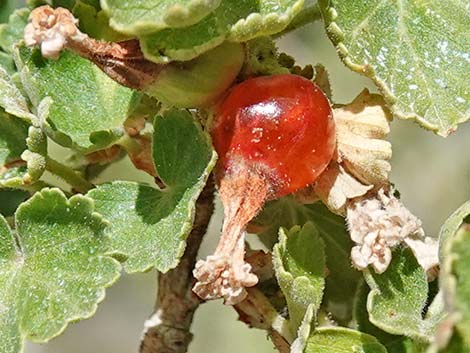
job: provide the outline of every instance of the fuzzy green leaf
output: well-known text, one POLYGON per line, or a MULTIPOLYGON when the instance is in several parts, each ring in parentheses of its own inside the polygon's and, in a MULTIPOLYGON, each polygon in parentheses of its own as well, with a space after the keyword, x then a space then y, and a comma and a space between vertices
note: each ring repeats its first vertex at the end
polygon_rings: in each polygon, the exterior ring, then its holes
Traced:
POLYGON ((365 273, 365 278, 371 290, 368 297, 367 306, 371 323, 385 331, 392 334, 407 336, 419 340, 430 341, 435 333, 437 326, 445 314, 438 310, 432 311, 424 320, 422 315, 428 301, 428 285, 425 271, 418 263, 410 249, 401 248, 394 251, 392 261, 387 271, 382 274, 378 274, 373 271, 365 273))
POLYGON ((20 91, 15 84, 11 76, 11 67, 8 67, 9 64, 7 60, 0 62, 0 106, 7 112, 13 115, 29 120, 33 118, 32 114, 29 112, 27 100, 20 91))
POLYGON ((387 333, 371 323, 369 319, 369 315, 367 311, 367 299, 369 292, 369 288, 365 282, 359 286, 355 296, 354 311, 354 321, 357 327, 354 328, 360 331, 369 334, 377 338, 378 341, 386 347, 388 353, 416 353, 415 347, 418 343, 405 336, 399 335, 394 335, 387 333))
POLYGON ((138 35, 155 32, 170 27, 184 27, 195 24, 201 20, 212 11, 219 6, 221 0, 117 0, 102 0, 101 4, 110 17, 110 25, 118 31, 128 34, 138 35))
POLYGON ((446 306, 450 313, 452 318, 452 323, 456 325, 456 335, 460 334, 463 347, 465 345, 470 351, 470 339, 468 335, 470 331, 470 272, 468 269, 468 264, 470 260, 470 226, 467 218, 470 214, 470 201, 467 201, 449 217, 442 227, 440 234, 440 247, 441 269, 440 285, 444 294, 446 306))
POLYGON ((29 125, 24 121, 6 113, 0 110, 0 168, 11 162, 16 161, 21 159, 21 155, 26 149, 26 139, 28 135, 28 129, 29 125))
POLYGON ((325 271, 325 262, 324 243, 320 236, 318 231, 312 223, 306 223, 302 228, 298 227, 294 227, 288 232, 281 228, 279 232, 280 238, 279 243, 274 247, 273 254, 273 263, 277 279, 287 301, 290 319, 292 334, 298 331, 310 305, 314 306, 309 310, 313 310, 314 315, 319 308, 322 300, 325 281, 324 277, 325 271))
POLYGON ((0 67, 4 69, 8 75, 13 75, 16 71, 16 67, 15 67, 13 59, 11 55, 4 52, 0 51, 0 67))
POLYGON ((297 202, 291 197, 285 197, 278 200, 268 203, 262 212, 253 223, 256 228, 260 227, 263 231, 259 236, 266 245, 271 246, 273 241, 277 240, 278 228, 283 227, 289 229, 296 225, 302 225, 309 221, 314 224, 325 244, 326 264, 329 273, 326 279, 326 284, 324 300, 327 310, 333 314, 336 320, 346 323, 351 319, 353 300, 351 293, 355 292, 362 275, 352 268, 350 260, 351 241, 345 225, 344 219, 331 213, 321 202, 310 205, 303 205, 297 202))
POLYGON ((39 50, 33 50, 22 46, 16 51, 15 60, 21 74, 22 83, 33 105, 37 108, 41 100, 47 97, 51 98, 52 102, 47 119, 43 121, 43 127, 48 135, 58 143, 66 147, 73 147, 83 150, 90 151, 105 148, 117 140, 123 133, 123 123, 136 103, 136 97, 133 91, 120 85, 108 77, 94 64, 67 51, 63 52, 58 60, 49 60, 42 57, 39 50))
POLYGON ((333 328, 320 328, 314 331, 314 332, 309 338, 304 352, 307 353, 360 353, 387 353, 387 350, 372 336, 350 329, 339 327, 333 328))
POLYGON ((279 1, 259 0, 242 0, 236 1, 222 0, 218 8, 199 22, 189 27, 165 29, 152 34, 140 36, 140 43, 145 56, 151 60, 162 63, 174 60, 184 61, 192 59, 204 52, 219 45, 226 40, 240 42, 244 42, 259 36, 270 35, 282 31, 302 8, 304 0, 283 0, 279 1))
POLYGON ((296 337, 292 342, 291 347, 290 353, 302 353, 306 347, 308 339, 314 327, 313 323, 316 317, 316 311, 313 304, 309 304, 306 309, 304 317, 299 326, 297 330, 296 337))
POLYGON ((9 229, 4 219, 0 216, 0 313, 0 338, 3 353, 17 353, 22 351, 23 342, 25 338, 38 342, 44 342, 61 333, 69 322, 90 317, 96 310, 97 305, 104 297, 104 288, 110 286, 120 275, 120 265, 117 261, 104 255, 107 245, 107 239, 104 234, 106 223, 93 210, 93 204, 90 199, 79 195, 67 200, 59 189, 44 189, 19 207, 16 213, 16 228, 14 232, 9 229))
POLYGON ((447 243, 452 240, 452 239, 460 228, 466 217, 470 215, 470 201, 467 201, 456 210, 446 221, 441 228, 439 236, 439 252, 440 262, 443 263, 445 262, 445 255, 447 243))
POLYGON ((358 1, 342 0, 320 0, 327 31, 344 63, 355 71, 362 73, 373 79, 397 117, 415 119, 423 126, 445 136, 455 130, 458 124, 468 120, 470 116, 470 90, 468 90, 468 74, 470 66, 470 28, 468 24, 468 6, 463 0, 439 1, 435 0, 427 1, 362 0, 358 1))
POLYGON ((470 271, 468 265, 470 261, 470 225, 466 225, 460 229, 452 243, 451 251, 454 258, 452 271, 456 279, 457 286, 455 293, 455 308, 460 313, 461 317, 457 324, 457 328, 461 335, 466 345, 470 347, 470 271))
MULTIPOLYGON (((47 144, 46 137, 40 128, 28 124, 24 121, 10 115, 0 110, 0 188, 7 187, 11 188, 24 187, 37 181, 42 175, 46 166, 47 144)), ((38 121, 36 117, 32 115, 34 121, 38 121)), ((47 112, 40 112, 42 114, 47 112)))
POLYGON ((71 10, 80 4, 85 4, 83 5, 91 6, 98 10, 99 8, 100 10, 100 0, 49 0, 49 2, 51 2, 53 7, 63 7, 71 10))
POLYGON ((0 23, 7 22, 9 17, 11 13, 17 5, 18 5, 16 0, 2 0, 0 3, 0 23))
POLYGON ((9 217, 13 215, 18 206, 30 196, 30 194, 24 190, 6 189, 0 189, 0 214, 5 217, 9 217))
POLYGON ((30 13, 30 10, 26 8, 22 8, 15 11, 10 15, 8 23, 0 25, 0 47, 4 52, 12 53, 12 46, 23 38, 24 27, 25 27, 28 21, 28 17, 30 13))
POLYGON ((127 272, 140 272, 155 266, 159 271, 165 272, 176 266, 184 250, 186 238, 190 232, 194 215, 196 200, 202 190, 217 159, 208 137, 201 129, 193 117, 186 111, 171 110, 163 116, 156 117, 153 138, 153 158, 159 175, 167 187, 161 191, 153 187, 133 182, 116 182, 102 185, 88 193, 95 201, 96 209, 110 222, 111 250, 114 254, 123 256, 127 259, 125 266, 127 272))
MULTIPOLYGON (((21 129, 16 128, 16 138, 13 143, 18 145, 16 152, 17 155, 20 149, 26 147, 21 154, 21 160, 26 161, 26 166, 16 166, 5 168, 0 172, 0 187, 15 188, 20 188, 37 182, 44 172, 46 168, 47 144, 47 137, 38 125, 49 115, 50 99, 45 99, 38 105, 38 117, 31 114, 31 121, 33 124, 27 130, 27 137, 21 133, 21 129), (26 146, 24 142, 23 138, 26 138, 26 146)), ((13 138, 10 135, 8 139, 13 138)), ((7 141, 7 136, 4 140, 7 141)))

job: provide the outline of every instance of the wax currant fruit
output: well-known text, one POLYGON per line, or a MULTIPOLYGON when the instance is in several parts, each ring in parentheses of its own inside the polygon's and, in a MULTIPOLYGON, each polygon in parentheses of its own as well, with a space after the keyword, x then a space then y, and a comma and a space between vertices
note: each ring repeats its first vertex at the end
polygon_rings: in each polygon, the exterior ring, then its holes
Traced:
POLYGON ((42 6, 31 11, 30 22, 25 28, 25 43, 29 46, 40 46, 43 56, 54 59, 59 58, 61 51, 66 48, 96 64, 100 68, 111 78, 123 85, 143 92, 169 106, 184 108, 198 108, 210 106, 230 87, 243 66, 245 54, 243 44, 226 42, 192 60, 185 62, 155 63, 145 58, 137 39, 132 39, 116 43, 101 41, 89 37, 80 31, 77 26, 78 21, 67 9, 42 6))
POLYGON ((224 297, 227 304, 237 303, 246 296, 245 288, 257 284, 257 277, 251 271, 250 265, 244 262, 244 238, 246 225, 260 210, 266 201, 291 193, 314 182, 330 162, 334 152, 336 143, 334 122, 329 102, 321 90, 312 82, 299 76, 286 74, 267 77, 261 77, 250 79, 234 87, 215 109, 215 117, 211 132, 215 148, 219 156, 216 174, 225 216, 221 239, 214 254, 196 264, 194 274, 198 281, 193 289, 201 298, 208 299, 224 297))
POLYGON ((244 61, 244 51, 243 46, 239 43, 234 43, 226 42, 211 50, 188 62, 174 62, 169 64, 164 67, 153 82, 142 91, 155 98, 159 101, 170 106, 185 108, 204 107, 213 104, 229 88, 241 69, 244 61))

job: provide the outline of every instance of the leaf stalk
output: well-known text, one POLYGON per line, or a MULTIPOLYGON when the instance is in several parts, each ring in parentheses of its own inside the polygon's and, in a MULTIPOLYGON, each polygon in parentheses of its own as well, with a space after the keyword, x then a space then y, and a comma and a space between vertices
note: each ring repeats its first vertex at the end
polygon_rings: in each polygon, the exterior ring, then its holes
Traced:
POLYGON ((46 170, 62 179, 75 189, 77 191, 84 194, 95 186, 87 180, 81 176, 75 171, 69 167, 49 157, 46 157, 46 170))

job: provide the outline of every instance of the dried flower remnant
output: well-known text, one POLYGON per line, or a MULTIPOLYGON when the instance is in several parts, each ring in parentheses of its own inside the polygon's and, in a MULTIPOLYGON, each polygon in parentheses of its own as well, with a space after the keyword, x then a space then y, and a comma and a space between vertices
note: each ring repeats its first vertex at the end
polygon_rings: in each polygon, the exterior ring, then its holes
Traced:
POLYGON ((310 81, 296 75, 276 75, 268 77, 260 77, 248 80, 235 87, 216 108, 215 123, 212 132, 215 148, 220 157, 217 168, 217 176, 219 183, 219 192, 224 208, 225 215, 221 238, 214 254, 196 264, 194 274, 197 280, 194 290, 202 299, 212 299, 223 297, 226 304, 236 304, 246 297, 246 287, 254 286, 259 279, 252 272, 251 266, 244 261, 245 249, 244 243, 247 223, 253 219, 267 201, 294 192, 311 183, 320 175, 331 159, 335 148, 335 129, 328 100, 317 86, 310 81))
POLYGON ((377 192, 373 191, 365 196, 355 199, 348 204, 347 211, 347 220, 351 237, 356 244, 351 251, 351 257, 354 265, 359 269, 364 269, 371 264, 377 273, 382 273, 387 269, 392 257, 391 249, 400 244, 404 243, 410 247, 419 263, 425 270, 429 270, 438 264, 438 245, 435 239, 426 237, 421 225, 421 221, 415 216, 390 192, 381 188, 377 192))
POLYGON ((386 108, 382 97, 364 90, 350 104, 335 108, 333 112, 337 128, 337 150, 335 156, 324 173, 319 177, 314 186, 314 192, 333 212, 347 217, 351 238, 356 243, 351 252, 352 261, 355 267, 362 270, 371 264, 379 274, 387 269, 392 257, 391 248, 404 243, 412 249, 419 263, 424 269, 429 270, 437 265, 437 243, 433 238, 425 236, 419 220, 397 199, 390 193, 389 173, 391 169, 389 161, 392 155, 391 144, 385 138, 389 132, 389 124, 390 114, 386 108))
MULTIPOLYGON (((342 215, 345 213, 347 201, 364 195, 375 186, 371 185, 364 185, 351 175, 342 164, 335 161, 332 161, 316 182, 311 193, 319 198, 335 213, 342 215)), ((304 199, 300 199, 301 203, 307 203, 304 199)))
POLYGON ((128 154, 131 161, 137 169, 141 170, 147 173, 152 176, 157 177, 157 172, 155 166, 153 162, 152 153, 152 141, 150 136, 141 135, 135 136, 132 140, 135 145, 133 149, 127 149, 128 154))
POLYGON ((77 27, 78 21, 71 14, 68 10, 62 8, 54 9, 48 6, 44 6, 33 11, 30 16, 30 22, 25 26, 24 37, 27 46, 40 46, 42 55, 47 58, 57 59, 61 51, 65 48, 68 41, 74 41, 79 42, 85 39, 86 35, 80 32, 77 27))
POLYGON ((311 193, 319 197, 328 207, 333 212, 346 217, 349 225, 351 238, 356 243, 351 252, 352 261, 355 267, 362 270, 371 264, 379 274, 386 270, 391 260, 392 254, 391 249, 403 243, 407 244, 413 251, 420 265, 428 271, 431 277, 433 267, 437 265, 437 243, 433 238, 425 236, 420 221, 393 196, 389 195, 390 184, 388 178, 390 170, 391 144, 384 140, 389 131, 390 114, 386 108, 382 97, 364 90, 350 104, 335 108, 333 112, 337 128, 337 150, 335 156, 325 171, 317 180, 311 193))
POLYGON ((114 145, 110 147, 103 150, 101 150, 87 154, 86 157, 87 161, 92 164, 107 164, 112 162, 118 159, 120 154, 121 150, 120 146, 116 145, 114 145))
POLYGON ((349 104, 334 109, 333 114, 337 128, 337 152, 327 169, 318 179, 313 190, 332 212, 344 216, 346 211, 346 203, 350 200, 364 195, 374 187, 385 186, 389 184, 388 177, 391 168, 389 161, 392 155, 391 144, 384 139, 390 131, 389 126, 390 114, 386 108, 382 97, 364 90, 349 104))
POLYGON ((245 287, 251 287, 257 284, 258 280, 257 276, 251 273, 251 265, 245 262, 244 258, 245 252, 245 246, 246 224, 259 212, 270 193, 269 184, 265 178, 257 173, 253 172, 246 166, 241 165, 237 170, 232 172, 237 177, 221 179, 219 192, 224 208, 224 223, 221 238, 213 255, 208 256, 205 261, 198 261, 195 266, 194 275, 198 280, 193 289, 196 294, 204 299, 224 298, 226 304, 233 305, 243 300, 247 295, 245 287))

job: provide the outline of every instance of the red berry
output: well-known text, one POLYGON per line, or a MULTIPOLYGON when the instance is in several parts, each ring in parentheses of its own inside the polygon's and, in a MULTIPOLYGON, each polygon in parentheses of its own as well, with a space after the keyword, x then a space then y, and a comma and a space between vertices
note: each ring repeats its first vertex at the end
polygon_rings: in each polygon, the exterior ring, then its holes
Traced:
POLYGON ((274 197, 278 197, 295 191, 315 181, 331 160, 335 147, 335 127, 329 102, 321 90, 312 82, 299 76, 286 74, 274 76, 252 78, 238 85, 226 96, 216 110, 216 120, 212 132, 215 148, 219 155, 219 168, 226 172, 239 160, 243 160, 246 164, 263 170, 273 187, 274 197))
POLYGON ((314 182, 331 160, 335 147, 335 127, 329 102, 317 86, 302 77, 291 75, 268 76, 248 80, 234 87, 215 109, 215 122, 212 132, 215 148, 219 155, 217 175, 220 196, 224 207, 224 222, 221 238, 215 252, 204 261, 199 260, 193 273, 198 281, 192 289, 204 300, 224 297, 226 304, 234 304, 244 299, 247 294, 245 287, 255 286, 257 278, 251 271, 251 266, 244 262, 244 241, 247 225, 261 209, 267 200, 287 194, 314 182))

